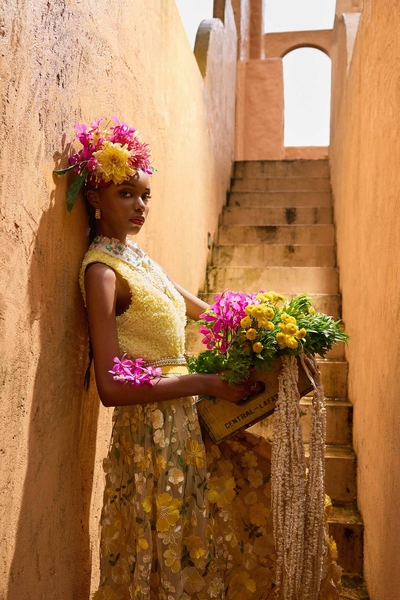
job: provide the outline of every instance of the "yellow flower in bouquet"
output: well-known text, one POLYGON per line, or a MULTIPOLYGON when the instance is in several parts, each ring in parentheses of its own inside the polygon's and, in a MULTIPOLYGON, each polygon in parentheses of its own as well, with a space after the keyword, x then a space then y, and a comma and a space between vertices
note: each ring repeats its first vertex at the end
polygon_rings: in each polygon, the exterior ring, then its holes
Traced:
POLYGON ((282 349, 286 347, 286 336, 283 332, 279 332, 276 336, 276 339, 281 350, 282 349))
POLYGON ((254 328, 250 328, 246 333, 246 338, 249 340, 254 340, 257 336, 257 332, 254 328))
POLYGON ((255 353, 260 353, 263 348, 263 344, 261 342, 257 342, 253 344, 252 348, 255 353))
POLYGON ((298 342, 295 338, 291 336, 287 336, 285 342, 287 347, 292 349, 296 349, 298 346, 298 342))
POLYGON ((281 321, 284 323, 297 323, 297 322, 296 318, 292 316, 285 312, 281 314, 281 321))
POLYGON ((294 323, 290 322, 289 323, 288 322, 283 330, 284 333, 291 335, 295 334, 298 330, 297 326, 294 323))
POLYGON ((307 333, 305 328, 302 328, 295 334, 298 339, 303 339, 305 338, 307 333))
POLYGON ((246 328, 247 328, 251 327, 252 323, 251 319, 249 316, 245 316, 247 317, 242 318, 240 322, 241 327, 246 328))
POLYGON ((271 319, 273 318, 275 313, 272 307, 264 306, 264 314, 266 318, 270 320, 271 319))
POLYGON ((275 329, 274 323, 273 323, 266 318, 259 318, 261 319, 257 319, 257 323, 260 328, 264 328, 270 330, 268 331, 273 331, 274 327, 275 329))
POLYGON ((265 314, 265 306, 263 305, 259 305, 254 307, 252 314, 255 318, 263 318, 265 314))

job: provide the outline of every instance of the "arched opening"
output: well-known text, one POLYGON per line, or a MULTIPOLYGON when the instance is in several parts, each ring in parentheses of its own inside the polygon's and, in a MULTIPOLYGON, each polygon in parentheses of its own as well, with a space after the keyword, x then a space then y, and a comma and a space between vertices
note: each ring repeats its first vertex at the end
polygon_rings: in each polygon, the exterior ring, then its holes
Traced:
POLYGON ((288 53, 283 59, 284 99, 284 146, 328 146, 330 134, 331 65, 331 60, 325 53, 314 48, 307 47, 294 50, 288 53))
POLYGON ((175 0, 179 13, 190 43, 191 47, 194 48, 197 31, 202 20, 214 18, 213 17, 214 0, 175 0))

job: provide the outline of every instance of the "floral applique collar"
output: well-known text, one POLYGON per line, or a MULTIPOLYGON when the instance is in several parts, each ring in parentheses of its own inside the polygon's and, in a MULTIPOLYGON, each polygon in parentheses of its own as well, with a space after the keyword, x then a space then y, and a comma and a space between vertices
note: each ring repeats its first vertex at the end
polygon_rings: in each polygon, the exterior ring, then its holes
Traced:
POLYGON ((141 267, 145 263, 146 265, 153 266, 151 260, 147 254, 141 249, 139 245, 128 238, 127 240, 127 244, 123 244, 118 240, 114 238, 110 238, 103 236, 97 236, 93 241, 89 249, 93 249, 100 250, 112 256, 117 257, 135 267, 141 267))

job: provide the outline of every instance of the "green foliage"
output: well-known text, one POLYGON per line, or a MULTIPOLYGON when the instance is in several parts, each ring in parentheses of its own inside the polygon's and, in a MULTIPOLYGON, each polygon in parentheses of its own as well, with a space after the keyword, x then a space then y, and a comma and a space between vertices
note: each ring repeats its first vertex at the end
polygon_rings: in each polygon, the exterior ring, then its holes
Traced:
POLYGON ((82 162, 75 163, 63 169, 59 170, 54 170, 53 172, 58 175, 60 175, 60 176, 65 174, 71 170, 76 168, 83 164, 84 162, 88 162, 86 161, 80 161, 82 162))
POLYGON ((71 213, 73 207, 77 196, 88 174, 88 169, 84 169, 81 174, 77 175, 75 179, 71 185, 68 190, 67 197, 67 207, 68 213, 71 213))

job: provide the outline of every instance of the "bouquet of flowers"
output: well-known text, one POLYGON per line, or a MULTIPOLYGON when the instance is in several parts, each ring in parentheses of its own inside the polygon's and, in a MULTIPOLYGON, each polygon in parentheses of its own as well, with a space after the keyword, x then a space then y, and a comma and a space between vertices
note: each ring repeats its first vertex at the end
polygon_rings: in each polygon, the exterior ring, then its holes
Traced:
POLYGON ((267 381, 269 390, 246 403, 245 408, 220 399, 202 399, 198 405, 198 414, 216 443, 228 438, 231 433, 246 427, 270 414, 273 400, 274 422, 271 469, 272 473, 272 487, 271 502, 275 547, 277 556, 275 582, 277 596, 287 598, 300 598, 307 590, 307 599, 316 600, 319 594, 324 551, 324 493, 326 412, 324 395, 315 354, 324 356, 336 342, 347 342, 348 336, 332 317, 315 312, 310 296, 302 294, 289 300, 273 291, 245 294, 226 290, 215 297, 215 301, 200 318, 200 331, 207 349, 189 360, 189 369, 193 372, 213 373, 220 372, 223 379, 232 385, 247 381, 251 370, 276 372, 260 374, 259 379, 267 381), (307 382, 312 384, 313 393, 309 447, 308 474, 306 478, 306 463, 301 424, 298 357, 307 382))
POLYGON ((199 316, 200 332, 204 337, 202 341, 208 348, 196 357, 189 357, 188 362, 190 372, 216 373, 222 372, 222 379, 233 385, 248 380, 252 367, 257 371, 266 371, 272 369, 275 358, 285 355, 316 354, 323 356, 338 342, 347 342, 348 336, 339 326, 340 320, 336 321, 331 317, 321 313, 317 313, 312 305, 312 300, 307 294, 301 294, 289 300, 274 291, 248 294, 226 290, 221 295, 215 295, 215 301, 205 313, 199 316))

